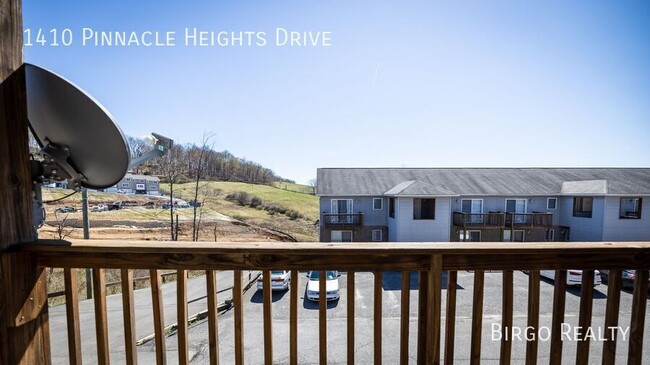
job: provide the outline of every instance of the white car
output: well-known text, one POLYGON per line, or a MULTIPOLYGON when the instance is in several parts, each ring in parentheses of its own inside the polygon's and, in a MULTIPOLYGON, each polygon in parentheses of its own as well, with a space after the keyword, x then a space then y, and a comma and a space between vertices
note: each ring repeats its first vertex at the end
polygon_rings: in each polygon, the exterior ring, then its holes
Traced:
MULTIPOLYGON (((581 285, 582 281, 582 270, 567 270, 567 285, 581 285)), ((541 270, 540 273, 541 276, 554 280, 555 270, 541 270)), ((594 286, 601 284, 601 277, 599 271, 595 270, 594 273, 594 286)))
MULTIPOLYGON (((340 275, 337 271, 326 271, 326 299, 329 301, 334 300, 338 300, 340 297, 340 288, 338 279, 340 275)), ((319 301, 319 271, 310 271, 307 275, 309 279, 306 290, 307 294, 307 299, 311 301, 319 301)))
MULTIPOLYGON (((291 281, 290 272, 286 270, 281 270, 277 271, 271 271, 271 290, 288 290, 291 281)), ((263 289, 263 277, 261 274, 257 281, 257 289, 263 289)))

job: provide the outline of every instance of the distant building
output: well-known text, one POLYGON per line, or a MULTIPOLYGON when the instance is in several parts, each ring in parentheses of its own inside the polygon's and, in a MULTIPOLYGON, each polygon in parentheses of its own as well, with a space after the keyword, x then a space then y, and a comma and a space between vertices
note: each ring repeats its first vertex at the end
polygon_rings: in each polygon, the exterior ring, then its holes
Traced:
POLYGON ((317 188, 320 199, 320 241, 389 241, 393 242, 488 241, 650 241, 650 168, 431 168, 427 169, 397 168, 320 168, 318 172, 317 188))
POLYGON ((127 173, 116 185, 104 190, 108 192, 117 192, 129 194, 135 194, 158 195, 160 194, 159 190, 160 180, 157 176, 141 175, 127 173))

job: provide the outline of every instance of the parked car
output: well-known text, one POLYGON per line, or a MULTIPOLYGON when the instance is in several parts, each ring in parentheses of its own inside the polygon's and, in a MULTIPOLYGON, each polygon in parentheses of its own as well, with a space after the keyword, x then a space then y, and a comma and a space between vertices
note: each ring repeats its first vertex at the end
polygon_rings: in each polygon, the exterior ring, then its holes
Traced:
MULTIPOLYGON (((567 270, 567 285, 581 285, 582 281, 582 270, 567 270)), ((554 280, 555 270, 541 270, 540 273, 541 276, 554 280)), ((601 277, 599 271, 595 269, 594 274, 594 286, 601 284, 601 277)))
POLYGON ((65 207, 60 207, 55 209, 55 212, 67 213, 74 212, 77 210, 74 207, 70 206, 63 206, 65 207))
POLYGON ((103 204, 98 204, 100 205, 93 206, 91 209, 91 211, 95 212, 99 212, 108 211, 109 209, 107 205, 103 204))
MULTIPOLYGON (((291 281, 290 272, 286 270, 281 270, 277 271, 271 271, 271 286, 272 290, 288 290, 291 281)), ((257 289, 263 289, 263 276, 261 275, 257 280, 257 289)))
POLYGON ((108 210, 118 210, 122 208, 122 203, 121 201, 117 201, 108 206, 108 210))
POLYGON ((197 201, 192 200, 188 202, 189 205, 193 207, 197 207, 197 208, 202 206, 202 203, 197 201))
MULTIPOLYGON (((325 271, 326 283, 326 299, 329 301, 334 300, 338 300, 340 297, 340 288, 338 279, 340 275, 337 271, 325 271)), ((307 294, 307 299, 311 301, 319 301, 319 271, 310 271, 307 275, 309 279, 306 290, 307 294)))
MULTIPOLYGON (((635 270, 621 270, 622 278, 622 284, 621 284, 623 288, 628 288, 632 289, 636 279, 636 275, 635 270)), ((598 270, 601 274, 602 280, 604 283, 608 283, 609 279, 609 270, 598 270)), ((650 277, 649 280, 650 283, 650 277)))

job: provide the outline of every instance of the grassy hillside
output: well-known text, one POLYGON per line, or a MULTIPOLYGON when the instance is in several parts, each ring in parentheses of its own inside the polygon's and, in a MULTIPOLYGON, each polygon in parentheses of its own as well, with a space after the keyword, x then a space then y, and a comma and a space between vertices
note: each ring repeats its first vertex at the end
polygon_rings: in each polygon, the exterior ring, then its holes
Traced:
MULTIPOLYGON (((311 241, 316 240, 316 228, 314 224, 319 217, 318 198, 315 196, 265 185, 261 185, 233 182, 201 182, 199 192, 199 201, 205 201, 204 209, 220 213, 248 223, 289 233, 298 239, 311 241), (245 192, 250 200, 254 197, 261 199, 261 205, 257 207, 251 207, 249 203, 243 205, 227 197, 245 192), (286 213, 263 209, 270 206, 286 210, 286 213), (289 216, 291 211, 297 212, 293 219, 289 216)), ((174 184, 174 196, 190 201, 194 197, 194 183, 174 184)), ((161 191, 169 193, 169 184, 161 184, 161 191)))
POLYGON ((306 185, 292 183, 282 182, 274 182, 274 186, 279 189, 292 191, 305 194, 312 194, 314 190, 314 188, 310 186, 306 185))

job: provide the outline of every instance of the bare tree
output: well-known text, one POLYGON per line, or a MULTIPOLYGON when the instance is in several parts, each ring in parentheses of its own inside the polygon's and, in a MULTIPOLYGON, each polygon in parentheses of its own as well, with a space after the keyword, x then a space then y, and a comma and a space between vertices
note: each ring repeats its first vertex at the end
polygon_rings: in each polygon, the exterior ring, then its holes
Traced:
POLYGON ((172 241, 177 239, 177 234, 175 234, 174 213, 174 184, 183 176, 184 170, 184 165, 182 162, 182 147, 178 146, 173 146, 166 154, 159 159, 158 164, 161 168, 164 177, 170 186, 169 198, 170 214, 170 225, 171 239, 172 241))
MULTIPOLYGON (((150 145, 144 139, 130 136, 128 136, 128 140, 130 159, 134 159, 141 156, 145 153, 150 149, 150 145)), ((143 165, 135 166, 135 173, 139 173, 143 165)))
POLYGON ((67 212, 64 217, 60 217, 58 212, 56 210, 55 212, 56 228, 56 232, 58 239, 62 240, 66 238, 72 234, 74 230, 74 227, 70 226, 71 227, 66 227, 66 223, 68 216, 67 212))
POLYGON ((308 183, 310 187, 311 192, 311 195, 316 195, 317 189, 317 179, 314 178, 309 180, 308 183))
POLYGON ((198 241, 199 237, 200 224, 204 200, 199 205, 198 195, 199 197, 199 184, 204 172, 207 158, 209 151, 213 151, 213 142, 211 145, 210 141, 213 136, 211 133, 204 133, 201 145, 197 152, 195 150, 195 159, 196 167, 194 172, 195 174, 195 183, 193 211, 192 232, 192 241, 198 241), (200 215, 197 221, 197 212, 200 208, 200 215))

